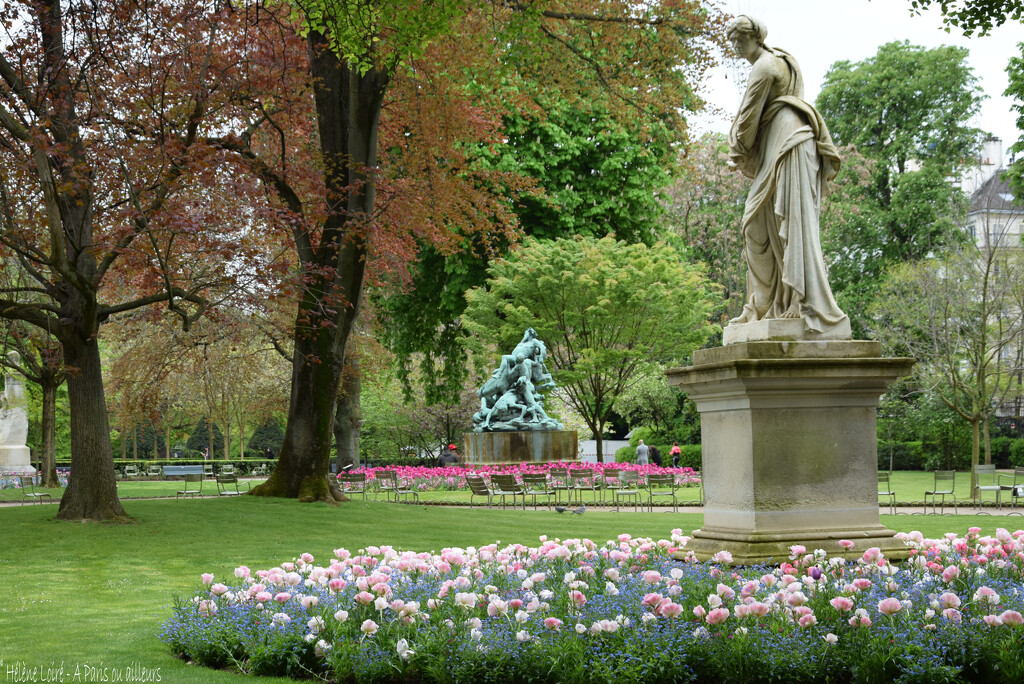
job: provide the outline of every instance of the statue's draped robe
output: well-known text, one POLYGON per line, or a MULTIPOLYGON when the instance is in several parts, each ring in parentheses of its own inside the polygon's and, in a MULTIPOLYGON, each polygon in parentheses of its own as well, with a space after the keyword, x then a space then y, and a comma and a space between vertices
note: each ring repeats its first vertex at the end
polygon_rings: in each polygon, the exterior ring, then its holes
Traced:
POLYGON ((847 318, 837 305, 830 290, 821 251, 819 233, 820 202, 828 183, 838 173, 840 158, 822 118, 814 107, 801 99, 803 87, 798 65, 790 55, 778 49, 766 49, 754 63, 741 106, 729 135, 730 158, 744 174, 753 179, 743 216, 744 257, 748 266, 747 283, 748 300, 737 322, 748 322, 769 318, 779 318, 797 301, 806 329, 819 333, 832 329, 847 318))

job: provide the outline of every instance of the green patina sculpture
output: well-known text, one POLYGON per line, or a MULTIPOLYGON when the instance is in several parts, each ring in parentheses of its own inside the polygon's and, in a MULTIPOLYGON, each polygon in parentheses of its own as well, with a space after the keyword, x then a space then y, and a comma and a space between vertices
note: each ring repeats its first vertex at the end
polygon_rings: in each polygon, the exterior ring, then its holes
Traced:
POLYGON ((564 430, 560 422, 549 417, 544 410, 542 392, 554 388, 554 383, 544 364, 547 355, 546 348, 533 329, 529 328, 511 354, 503 356, 499 366, 478 393, 481 399, 481 410, 474 415, 474 429, 478 432, 503 431, 564 430))

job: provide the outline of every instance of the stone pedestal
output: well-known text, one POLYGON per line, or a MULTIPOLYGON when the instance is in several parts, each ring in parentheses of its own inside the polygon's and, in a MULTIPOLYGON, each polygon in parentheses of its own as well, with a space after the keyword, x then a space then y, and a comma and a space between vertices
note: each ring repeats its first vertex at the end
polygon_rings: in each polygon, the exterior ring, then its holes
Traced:
POLYGON ((536 464, 563 461, 576 461, 578 456, 578 444, 576 431, 556 431, 474 432, 465 434, 464 439, 465 462, 470 465, 498 465, 532 463, 536 464))
POLYGON ((849 340, 808 342, 763 341, 738 343, 694 352, 694 366, 667 371, 670 384, 679 385, 694 400, 701 415, 703 479, 706 501, 703 527, 695 533, 687 548, 704 561, 722 549, 730 552, 736 565, 788 559, 790 545, 799 544, 811 550, 821 547, 832 555, 859 556, 867 547, 878 546, 890 558, 906 557, 905 545, 892 537, 895 533, 880 524, 877 485, 876 408, 880 397, 894 380, 909 373, 913 359, 882 357, 879 343, 849 340), (849 538, 857 545, 846 555, 836 541, 849 538))
POLYGON ((31 464, 30 459, 31 455, 30 450, 27 446, 0 446, 0 473, 11 473, 29 475, 33 474, 37 471, 31 464))

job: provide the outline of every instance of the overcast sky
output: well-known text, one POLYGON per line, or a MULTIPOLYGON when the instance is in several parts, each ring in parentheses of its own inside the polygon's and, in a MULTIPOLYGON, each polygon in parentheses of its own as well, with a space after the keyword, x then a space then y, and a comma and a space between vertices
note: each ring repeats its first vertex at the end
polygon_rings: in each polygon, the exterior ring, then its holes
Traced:
MULTIPOLYGON (((1021 134, 1016 128, 1016 116, 1010 109, 1012 100, 1002 95, 1007 86, 1006 66, 1010 57, 1022 54, 1016 43, 1024 41, 1024 25, 1010 21, 986 37, 965 38, 955 27, 949 34, 943 30, 941 15, 933 10, 918 16, 910 15, 908 0, 722 0, 723 9, 731 14, 749 14, 762 20, 768 28, 766 44, 784 49, 795 56, 803 72, 806 100, 813 103, 819 92, 825 74, 832 63, 842 60, 859 61, 875 56, 879 46, 888 42, 908 40, 913 44, 928 47, 947 45, 966 47, 970 52, 969 61, 987 98, 982 104, 981 115, 971 124, 1003 139, 1003 153, 1021 134)), ((727 116, 702 118, 693 124, 697 131, 727 131, 742 94, 737 85, 734 70, 727 65, 713 72, 706 86, 705 97, 713 105, 727 111, 727 116)))

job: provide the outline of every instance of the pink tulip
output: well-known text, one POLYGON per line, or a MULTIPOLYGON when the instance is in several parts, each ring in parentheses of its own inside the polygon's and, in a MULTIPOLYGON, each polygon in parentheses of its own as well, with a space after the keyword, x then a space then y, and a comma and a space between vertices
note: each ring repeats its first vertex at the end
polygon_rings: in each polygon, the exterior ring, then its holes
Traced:
POLYGON ((854 603, 850 598, 841 596, 830 599, 830 603, 838 612, 847 612, 852 610, 854 603))
POLYGON ((378 625, 373 620, 367 619, 361 625, 360 629, 365 635, 370 636, 376 633, 378 629, 378 625))
POLYGON ((710 625, 715 625, 723 623, 728 619, 730 612, 727 608, 721 607, 723 608, 716 608, 706 614, 706 623, 710 625))
POLYGON ((942 577, 943 581, 947 583, 951 583, 957 579, 960 574, 960 570, 958 566, 952 565, 943 570, 942 577))
POLYGON ((586 596, 581 592, 577 590, 572 590, 574 591, 570 591, 570 599, 576 607, 581 607, 586 604, 587 600, 586 596))
POLYGON ((902 603, 897 599, 893 597, 889 597, 878 602, 878 609, 880 613, 891 616, 898 612, 902 609, 902 603))
POLYGON ((854 541, 849 540, 839 540, 838 545, 843 549, 847 551, 851 550, 855 545, 854 541))
POLYGON ((544 620, 543 624, 547 629, 556 631, 559 630, 563 623, 560 619, 553 617, 549 617, 544 620))
POLYGON ((1017 626, 1024 624, 1024 616, 1019 612, 1012 610, 1005 610, 1000 616, 1003 624, 1017 626))
POLYGON ((683 611, 683 606, 669 600, 658 606, 658 612, 662 615, 671 619, 678 617, 683 611))
POLYGON ((693 615, 699 619, 706 615, 706 610, 700 605, 696 605, 692 610, 693 615))
POLYGON ((210 573, 203 573, 201 576, 202 583, 205 585, 211 585, 214 579, 214 575, 210 573))
POLYGON ((749 604, 748 603, 749 614, 758 617, 764 617, 770 612, 771 606, 768 604, 761 602, 754 602, 749 604))
POLYGON ((939 596, 938 600, 942 607, 943 608, 960 608, 961 604, 961 600, 957 594, 950 592, 945 592, 939 596))
POLYGON ((274 600, 279 603, 285 603, 289 601, 292 596, 287 592, 280 592, 274 596, 274 600))
POLYGON ((802 628, 806 628, 812 626, 817 623, 817 619, 813 613, 807 613, 799 618, 798 625, 802 628))

